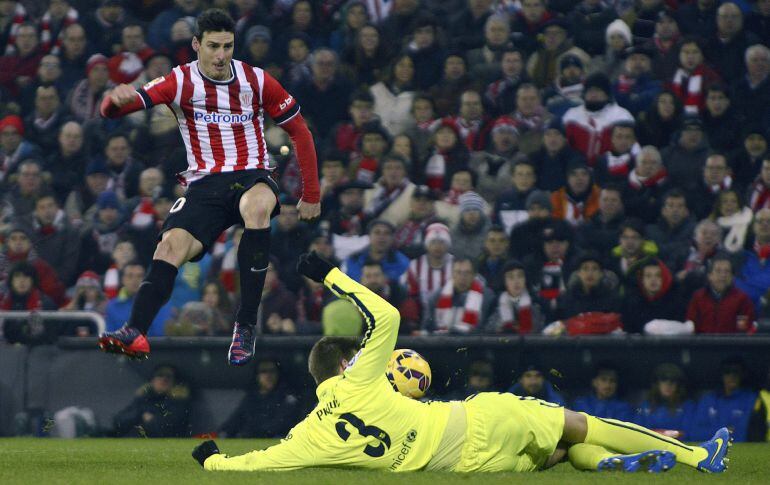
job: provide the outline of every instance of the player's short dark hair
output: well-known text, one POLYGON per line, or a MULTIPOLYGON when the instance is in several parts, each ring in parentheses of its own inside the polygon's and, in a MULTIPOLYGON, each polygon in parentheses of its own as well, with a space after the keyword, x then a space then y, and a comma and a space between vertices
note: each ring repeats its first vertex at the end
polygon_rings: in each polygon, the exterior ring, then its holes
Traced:
POLYGON ((360 348, 357 340, 349 337, 327 336, 318 340, 311 350, 308 359, 308 368, 316 383, 319 384, 332 377, 339 375, 339 369, 342 359, 351 360, 360 348))
POLYGON ((206 32, 226 32, 235 33, 235 23, 231 16, 224 10, 216 8, 206 10, 197 17, 195 37, 202 42, 203 36, 206 32))

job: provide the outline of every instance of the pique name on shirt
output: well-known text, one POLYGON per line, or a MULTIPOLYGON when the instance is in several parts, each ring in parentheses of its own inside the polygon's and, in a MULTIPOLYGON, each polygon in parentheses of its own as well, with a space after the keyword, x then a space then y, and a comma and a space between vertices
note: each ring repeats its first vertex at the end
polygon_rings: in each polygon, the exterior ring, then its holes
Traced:
POLYGON ((317 418, 320 420, 325 416, 332 414, 332 410, 339 407, 339 403, 335 398, 325 406, 317 411, 316 412, 317 418))
POLYGON ((233 114, 223 114, 214 112, 212 113, 207 113, 196 111, 194 115, 194 121, 202 121, 206 123, 244 123, 251 122, 253 119, 254 113, 233 114))

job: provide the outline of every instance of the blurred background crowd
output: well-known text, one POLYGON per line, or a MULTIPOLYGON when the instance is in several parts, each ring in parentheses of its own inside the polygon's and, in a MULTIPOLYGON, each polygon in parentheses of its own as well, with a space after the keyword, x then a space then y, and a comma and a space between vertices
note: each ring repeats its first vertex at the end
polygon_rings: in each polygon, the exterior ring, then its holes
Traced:
MULTIPOLYGON (((770 0, 246 0, 0 0, 0 310, 84 310, 102 313, 111 331, 124 324, 170 207, 183 192, 174 175, 186 168, 186 156, 173 113, 163 105, 116 120, 101 119, 97 108, 106 91, 121 82, 141 86, 196 58, 190 44, 197 14, 207 7, 226 8, 237 22, 235 57, 272 73, 298 101, 316 140, 323 201, 321 219, 310 224, 298 221, 295 205, 301 194, 299 169, 286 133, 266 119, 267 142, 282 191, 280 215, 274 220, 272 256, 258 319, 262 334, 358 335, 362 322, 354 308, 294 271, 298 254, 313 248, 400 309, 403 335, 672 333, 760 333, 770 310, 770 153, 770 0)), ((682 371, 672 366, 658 368, 647 400, 634 412, 620 401, 612 411, 590 407, 613 402, 620 376, 610 367, 597 369, 591 395, 573 403, 577 409, 698 436, 696 416, 717 416, 723 398, 739 404, 724 407, 724 415, 741 416, 744 431, 755 405, 765 410, 770 402, 742 389, 742 365, 723 365, 723 388, 696 403, 687 399, 682 371), (660 408, 681 421, 648 421, 660 408)), ((236 252, 242 229, 230 228, 204 259, 181 267, 172 297, 151 327, 150 336, 229 336, 239 290, 236 252)), ((175 370, 163 368, 115 423, 116 429, 132 429, 158 407, 153 399, 189 399, 189 393, 175 386, 175 370)), ((4 340, 30 344, 51 342, 60 335, 88 336, 97 331, 89 321, 44 325, 25 319, 4 321, 4 340)), ((517 392, 560 402, 535 365, 519 379, 517 392)), ((269 395, 278 384, 275 363, 259 364, 257 396, 269 395)), ((492 387, 494 371, 488 361, 468 370, 470 389, 492 387)), ((272 406, 286 409, 287 392, 279 392, 272 406)), ((285 430, 256 433, 279 436, 285 430)))
MULTIPOLYGON (((533 333, 751 333, 762 327, 770 281, 770 157, 767 150, 770 107, 770 1, 660 0, 446 0, 276 0, 0 1, 0 223, 3 235, 0 256, 1 310, 88 310, 105 314, 109 330, 123 325, 153 252, 159 230, 173 202, 184 193, 174 175, 187 166, 174 114, 163 105, 116 120, 101 119, 97 109, 105 92, 120 82, 142 85, 195 58, 190 43, 197 13, 210 6, 226 8, 237 21, 236 57, 270 72, 297 98, 316 139, 323 200, 322 218, 310 225, 299 221, 294 207, 301 191, 298 167, 285 132, 267 122, 267 138, 282 191, 282 211, 273 223, 273 257, 258 324, 264 334, 358 333, 361 321, 351 307, 295 273, 296 257, 311 248, 340 263, 346 272, 400 307, 404 334, 533 333)), ((222 335, 230 333, 232 303, 239 292, 236 251, 241 231, 232 227, 204 259, 181 268, 172 297, 153 324, 151 335, 222 335)), ((12 341, 47 340, 58 334, 90 335, 95 329, 77 322, 43 332, 20 320, 5 324, 5 338, 12 341)))

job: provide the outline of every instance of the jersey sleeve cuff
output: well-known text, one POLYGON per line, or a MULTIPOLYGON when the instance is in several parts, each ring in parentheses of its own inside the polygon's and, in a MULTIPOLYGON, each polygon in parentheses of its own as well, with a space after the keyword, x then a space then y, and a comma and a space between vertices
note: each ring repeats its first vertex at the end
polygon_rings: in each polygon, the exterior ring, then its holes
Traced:
POLYGON ((141 97, 143 104, 144 102, 145 109, 149 109, 154 106, 154 104, 151 98, 144 89, 145 88, 141 88, 137 90, 137 92, 141 97))
POLYGON ((346 275, 337 267, 335 267, 325 276, 324 282, 326 286, 330 288, 336 283, 334 282, 339 280, 341 275, 344 276, 346 275))
POLYGON ((281 115, 273 119, 278 126, 285 123, 294 117, 300 112, 300 105, 295 103, 291 108, 281 115))

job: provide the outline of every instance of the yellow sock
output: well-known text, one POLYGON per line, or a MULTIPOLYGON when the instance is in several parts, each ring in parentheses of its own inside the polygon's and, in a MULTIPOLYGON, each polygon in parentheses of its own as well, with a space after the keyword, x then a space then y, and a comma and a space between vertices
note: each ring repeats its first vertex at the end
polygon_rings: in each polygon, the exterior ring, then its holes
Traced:
POLYGON ((617 455, 600 446, 583 443, 579 443, 569 447, 568 452, 568 458, 573 467, 579 470, 585 470, 596 471, 599 463, 601 460, 617 455))
POLYGON ((624 454, 639 453, 646 451, 657 450, 669 451, 675 454, 678 462, 694 467, 707 456, 707 452, 704 448, 687 445, 675 439, 667 437, 643 427, 635 424, 612 419, 598 418, 585 414, 587 421, 587 432, 585 443, 601 446, 613 451, 624 454))

